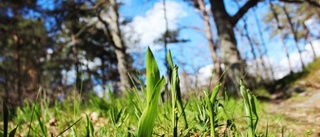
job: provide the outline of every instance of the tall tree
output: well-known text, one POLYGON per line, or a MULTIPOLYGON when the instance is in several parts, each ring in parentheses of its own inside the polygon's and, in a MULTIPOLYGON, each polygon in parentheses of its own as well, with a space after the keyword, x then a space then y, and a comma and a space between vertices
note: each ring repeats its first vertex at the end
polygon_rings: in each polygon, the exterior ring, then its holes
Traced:
POLYGON ((285 15, 287 20, 287 25, 288 23, 291 32, 293 36, 295 42, 295 46, 297 49, 299 53, 300 61, 302 65, 303 69, 305 66, 302 59, 302 51, 299 46, 298 43, 298 35, 297 37, 298 33, 297 34, 296 29, 292 20, 291 16, 289 14, 289 12, 288 12, 286 7, 284 6, 282 6, 282 9, 285 15))
POLYGON ((100 10, 101 2, 93 3, 85 3, 88 1, 64 1, 57 8, 50 12, 53 16, 58 17, 56 22, 63 27, 58 27, 59 37, 65 38, 62 40, 57 40, 57 46, 62 47, 61 51, 57 50, 55 51, 63 53, 62 57, 60 57, 60 60, 65 58, 65 61, 68 61, 63 69, 67 71, 74 70, 76 75, 75 81, 76 87, 78 91, 88 91, 92 89, 94 85, 100 84, 103 88, 102 92, 106 90, 107 83, 108 84, 114 85, 114 89, 118 89, 118 85, 113 83, 120 80, 118 71, 115 71, 118 63, 116 56, 115 47, 113 39, 105 36, 107 34, 112 34, 109 30, 106 34, 103 27, 98 26, 99 21, 93 19, 97 17, 96 10, 100 10))
POLYGON ((313 35, 310 30, 308 25, 307 24, 306 25, 307 21, 311 21, 313 20, 315 21, 320 20, 320 8, 318 8, 315 6, 311 4, 305 3, 307 4, 301 4, 297 6, 297 8, 292 10, 291 12, 294 12, 295 16, 293 17, 298 19, 298 23, 295 25, 302 25, 302 26, 301 30, 296 30, 297 35, 298 39, 303 39, 309 43, 311 47, 312 52, 314 59, 317 57, 315 50, 315 48, 312 42, 312 39, 313 35))
POLYGON ((217 81, 221 80, 218 78, 221 76, 222 72, 221 68, 220 57, 218 55, 218 47, 213 40, 213 36, 212 29, 210 22, 210 18, 208 13, 206 9, 205 10, 205 5, 204 0, 198 0, 197 3, 199 5, 198 7, 202 14, 205 27, 205 35, 207 39, 209 46, 210 51, 212 60, 214 65, 216 81, 217 81))
POLYGON ((225 4, 223 0, 210 0, 211 5, 211 9, 218 34, 219 41, 221 46, 220 48, 222 60, 220 61, 228 68, 229 68, 226 72, 225 78, 224 79, 226 87, 231 91, 239 91, 238 86, 239 81, 241 76, 243 75, 242 72, 241 72, 245 65, 244 61, 241 59, 240 54, 237 48, 237 44, 234 32, 234 28, 237 23, 249 9, 255 6, 260 1, 258 0, 250 0, 245 3, 238 11, 235 15, 231 16, 226 10, 225 4))
POLYGON ((282 31, 283 31, 283 26, 280 25, 279 15, 278 14, 276 9, 272 3, 270 2, 269 1, 269 5, 274 18, 276 22, 277 31, 280 35, 282 44, 285 50, 286 56, 287 58, 290 71, 290 74, 294 73, 293 72, 292 64, 290 60, 290 57, 288 48, 285 42, 285 36, 282 31))
POLYGON ((304 21, 303 24, 304 32, 305 34, 304 35, 307 42, 308 40, 309 45, 310 44, 313 56, 313 59, 316 59, 317 56, 315 50, 314 46, 312 42, 309 29, 305 23, 304 21))
POLYGON ((119 4, 117 0, 111 0, 101 6, 105 7, 104 12, 104 14, 107 16, 103 16, 103 10, 101 10, 98 16, 99 21, 103 23, 105 31, 105 35, 109 38, 108 39, 112 40, 117 58, 118 64, 118 71, 120 75, 120 81, 121 85, 120 88, 122 92, 126 91, 129 88, 131 88, 132 84, 129 77, 129 69, 131 68, 131 64, 129 60, 129 56, 126 52, 127 47, 126 46, 123 39, 121 29, 120 30, 119 14, 118 9, 119 11, 119 4))
MULTIPOLYGON (((255 21, 257 25, 258 30, 261 43, 261 44, 263 48, 262 47, 260 51, 259 49, 260 55, 260 60, 264 60, 263 56, 267 56, 268 51, 266 45, 266 44, 264 40, 262 31, 260 21, 258 18, 256 10, 254 8, 254 15, 255 21), (262 50, 263 49, 265 50, 262 50)), ((272 64, 271 64, 269 59, 267 58, 266 57, 266 62, 264 67, 268 70, 269 70, 270 74, 271 75, 267 74, 269 77, 270 75, 269 81, 270 79, 271 85, 274 81, 274 72, 272 68, 272 64)))
MULTIPOLYGON (((260 51, 259 47, 255 44, 249 33, 248 25, 247 20, 246 16, 245 18, 244 16, 243 19, 244 27, 243 25, 244 31, 242 35, 244 35, 244 37, 248 40, 250 47, 251 53, 253 56, 253 60, 256 61, 260 55, 260 51)), ((259 66, 258 62, 254 62, 254 63, 256 70, 256 76, 257 74, 256 80, 257 84, 254 85, 256 85, 261 82, 264 83, 262 76, 262 74, 261 70, 265 68, 260 68, 260 64, 259 66)), ((260 60, 263 67, 265 66, 263 60, 260 60)))
POLYGON ((0 11, 0 15, 2 19, 0 22, 0 33, 2 37, 0 39, 0 69, 4 70, 0 74, 1 82, 6 93, 6 98, 5 100, 9 101, 9 104, 22 106, 23 102, 24 96, 28 94, 31 99, 35 92, 41 83, 42 76, 43 72, 43 65, 45 61, 45 56, 48 43, 47 44, 48 39, 46 30, 44 26, 44 21, 39 18, 33 17, 25 18, 29 15, 24 10, 34 11, 36 1, 21 2, 13 1, 2 1, 2 7, 0 11))

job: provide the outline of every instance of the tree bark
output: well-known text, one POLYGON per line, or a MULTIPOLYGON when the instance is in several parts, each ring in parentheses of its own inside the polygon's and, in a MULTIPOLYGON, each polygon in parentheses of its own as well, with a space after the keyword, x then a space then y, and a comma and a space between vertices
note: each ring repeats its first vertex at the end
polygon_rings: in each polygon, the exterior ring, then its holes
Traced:
POLYGON ((72 28, 71 40, 72 46, 73 59, 71 60, 73 60, 76 73, 75 86, 76 89, 75 90, 80 93, 82 92, 81 89, 82 91, 82 86, 81 82, 82 83, 81 79, 80 66, 81 68, 78 56, 77 44, 78 44, 77 39, 75 35, 75 28, 72 28))
POLYGON ((278 30, 280 34, 282 43, 286 53, 286 58, 287 56, 288 63, 290 70, 290 74, 293 74, 292 64, 290 60, 289 53, 288 49, 285 43, 285 38, 283 34, 282 33, 282 28, 284 28, 280 25, 278 15, 276 11, 273 6, 274 6, 270 1, 269 3, 270 7, 273 14, 275 18, 278 30))
MULTIPOLYGON (((254 60, 254 64, 256 68, 257 79, 254 82, 255 85, 260 83, 260 82, 264 83, 264 81, 262 77, 262 73, 260 68, 258 62, 255 62, 257 58, 257 55, 254 48, 255 46, 257 49, 258 53, 260 53, 260 51, 257 45, 253 43, 253 41, 249 35, 249 31, 247 25, 247 20, 245 17, 243 20, 244 24, 244 28, 245 34, 244 34, 248 41, 251 49, 251 52, 253 56, 254 60)), ((264 61, 260 58, 261 59, 261 63, 263 67, 265 66, 264 63, 264 61)))
POLYGON ((118 6, 117 0, 109 0, 110 7, 108 12, 110 17, 105 20, 107 21, 105 21, 101 19, 103 18, 99 17, 100 22, 101 20, 105 26, 105 28, 108 32, 106 33, 107 37, 111 37, 108 39, 112 40, 115 49, 115 53, 117 57, 118 63, 118 70, 120 77, 120 82, 121 84, 120 89, 123 93, 124 92, 129 88, 131 88, 132 84, 128 75, 129 71, 129 69, 128 69, 130 65, 128 61, 128 56, 126 52, 126 47, 122 38, 119 21, 118 6))
POLYGON ((305 39, 307 40, 311 47, 313 55, 313 57, 315 60, 317 56, 313 45, 312 42, 310 35, 309 30, 306 24, 305 23, 304 21, 303 25, 305 33, 305 39))
POLYGON ((237 23, 249 9, 255 6, 259 1, 257 0, 249 0, 245 5, 241 7, 237 13, 233 16, 230 16, 227 12, 225 8, 224 2, 221 0, 210 0, 211 6, 211 10, 213 14, 214 18, 214 21, 216 25, 219 41, 220 39, 221 48, 220 48, 222 56, 222 63, 227 67, 225 68, 229 68, 226 72, 226 74, 224 80, 224 84, 228 91, 230 92, 235 91, 239 91, 239 85, 240 77, 242 77, 242 70, 245 66, 245 62, 241 59, 240 54, 237 48, 237 45, 235 36, 233 28, 237 23))
POLYGON ((282 6, 282 8, 284 12, 288 22, 290 29, 291 32, 294 38, 295 44, 296 47, 299 53, 300 60, 302 65, 302 68, 305 68, 305 66, 303 62, 302 56, 302 52, 298 45, 298 41, 297 34, 294 28, 292 20, 286 8, 284 7, 286 6, 282 6))
POLYGON ((291 3, 302 4, 306 2, 307 3, 317 8, 320 8, 320 4, 315 1, 311 0, 278 0, 282 2, 291 3))
MULTIPOLYGON (((261 28, 260 22, 257 16, 256 10, 254 8, 254 15, 256 23, 257 23, 259 34, 260 39, 261 43, 265 50, 263 52, 260 47, 260 50, 258 50, 260 55, 260 61, 261 59, 264 63, 263 55, 267 56, 267 52, 268 52, 263 36, 263 34, 261 28)), ((270 75, 267 76, 270 76, 270 79, 269 79, 271 83, 273 83, 275 79, 274 78, 274 72, 272 68, 272 64, 271 64, 269 59, 267 57, 266 62, 266 64, 261 64, 265 66, 263 67, 270 71, 270 75), (266 65, 267 63, 268 67, 266 65)))
POLYGON ((19 106, 22 108, 23 106, 23 95, 22 86, 22 82, 21 78, 22 80, 21 73, 22 73, 21 68, 21 55, 20 50, 22 45, 22 41, 20 37, 18 35, 14 35, 14 39, 16 47, 15 52, 16 52, 14 57, 16 62, 16 71, 17 75, 16 73, 17 78, 16 79, 17 81, 16 86, 16 90, 17 90, 19 106))

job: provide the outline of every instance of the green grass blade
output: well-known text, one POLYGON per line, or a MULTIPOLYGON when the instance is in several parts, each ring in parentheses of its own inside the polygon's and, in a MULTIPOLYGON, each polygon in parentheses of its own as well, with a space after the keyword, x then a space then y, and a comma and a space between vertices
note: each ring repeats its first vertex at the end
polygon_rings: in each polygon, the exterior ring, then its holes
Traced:
POLYGON ((147 86, 146 97, 147 105, 142 114, 139 120, 138 127, 138 136, 141 137, 150 137, 152 134, 154 124, 157 116, 158 106, 158 101, 160 94, 160 92, 165 83, 165 78, 163 77, 160 78, 160 74, 157 63, 149 47, 148 48, 146 54, 146 70, 147 86))
POLYGON ((174 68, 173 61, 170 49, 167 54, 167 60, 170 67, 172 70, 174 68))
POLYGON ((215 137, 215 125, 214 120, 215 122, 214 115, 215 115, 213 109, 213 104, 210 100, 209 98, 209 94, 205 91, 204 92, 204 96, 206 104, 207 104, 207 108, 209 112, 210 122, 210 135, 211 137, 215 137))
POLYGON ((257 113, 256 100, 257 100, 255 96, 248 90, 247 89, 247 93, 249 93, 249 97, 251 109, 252 113, 250 114, 254 114, 252 116, 253 121, 253 125, 254 129, 253 129, 255 132, 255 128, 256 129, 259 118, 257 113))
POLYGON ((39 113, 36 111, 35 111, 37 118, 37 119, 39 123, 39 125, 43 134, 43 136, 47 136, 47 132, 46 129, 41 120, 40 117, 39 113))
POLYGON ((4 121, 3 119, 4 129, 4 136, 7 137, 8 133, 8 123, 9 119, 8 121, 9 117, 9 114, 7 106, 5 101, 3 101, 3 115, 4 121))
POLYGON ((155 120, 157 116, 158 106, 158 101, 160 94, 160 92, 165 83, 165 79, 163 76, 156 86, 154 91, 153 91, 154 93, 150 102, 147 102, 147 106, 143 112, 141 117, 139 121, 138 130, 138 136, 141 137, 150 137, 152 133, 155 120))
POLYGON ((172 100, 177 101, 175 102, 171 102, 176 105, 173 106, 178 108, 178 110, 183 117, 184 123, 184 129, 188 129, 188 125, 185 112, 183 106, 183 104, 181 96, 180 79, 179 80, 178 66, 176 65, 174 66, 171 54, 171 51, 169 50, 167 55, 168 63, 170 67, 169 79, 171 83, 172 97, 173 95, 172 100))
POLYGON ((94 137, 94 128, 92 123, 88 115, 86 115, 86 136, 88 137, 92 136, 90 137, 94 137))
POLYGON ((147 98, 147 102, 150 102, 151 100, 152 92, 157 83, 160 79, 160 74, 157 63, 152 52, 150 48, 148 47, 146 54, 146 71, 147 87, 147 92, 146 94, 147 98))
POLYGON ((117 108, 113 107, 111 107, 111 109, 109 111, 109 115, 114 126, 115 125, 116 125, 117 121, 116 118, 117 120, 116 116, 118 112, 116 111, 118 111, 117 108))
POLYGON ((269 130, 268 132, 269 128, 268 130, 269 126, 267 121, 266 131, 265 132, 265 137, 268 137, 268 134, 269 130))
POLYGON ((223 84, 219 83, 212 89, 212 94, 210 98, 210 100, 212 103, 215 102, 217 95, 219 92, 222 85, 223 84))
POLYGON ((171 107, 172 115, 172 128, 173 136, 175 137, 179 136, 176 134, 178 134, 177 129, 178 131, 177 123, 178 119, 177 112, 177 103, 176 105, 177 99, 177 86, 180 86, 178 85, 177 85, 178 79, 177 81, 178 77, 177 75, 178 71, 178 67, 177 66, 171 69, 171 81, 170 79, 171 83, 172 101, 172 109, 171 107))
MULTIPOLYGON (((29 125, 29 127, 27 135, 29 137, 30 133, 31 125, 33 121, 33 117, 35 110, 35 108, 36 104, 33 104, 32 106, 32 110, 31 119, 29 125)), ((38 100, 38 96, 39 98, 40 93, 42 90, 42 88, 40 87, 37 94, 35 101, 36 103, 38 100)))
POLYGON ((248 89, 247 91, 244 85, 242 79, 240 82, 240 92, 243 98, 244 102, 244 107, 246 115, 247 126, 247 136, 250 137, 254 137, 255 135, 255 126, 257 125, 257 121, 255 121, 257 118, 256 108, 255 107, 254 98, 252 94, 251 94, 248 89), (256 116, 254 116, 255 114, 256 116))
POLYGON ((76 122, 72 124, 67 128, 61 132, 55 137, 57 137, 61 135, 72 127, 79 122, 82 118, 83 117, 79 118, 76 122))
POLYGON ((16 129, 17 131, 18 126, 17 126, 9 133, 9 137, 15 137, 16 129))

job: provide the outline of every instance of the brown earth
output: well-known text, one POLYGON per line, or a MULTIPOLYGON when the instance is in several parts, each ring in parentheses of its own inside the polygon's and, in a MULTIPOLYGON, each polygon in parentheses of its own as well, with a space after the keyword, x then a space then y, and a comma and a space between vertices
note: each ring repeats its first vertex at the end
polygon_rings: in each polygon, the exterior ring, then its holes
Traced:
POLYGON ((273 100, 265 104, 266 106, 264 112, 265 114, 259 115, 264 117, 262 123, 265 123, 261 128, 265 129, 268 121, 268 127, 271 131, 271 133, 275 133, 274 137, 275 136, 282 136, 283 133, 285 137, 291 135, 299 137, 301 136, 320 137, 320 89, 312 87, 313 88, 306 88, 306 91, 299 93, 288 99, 284 100, 273 100))

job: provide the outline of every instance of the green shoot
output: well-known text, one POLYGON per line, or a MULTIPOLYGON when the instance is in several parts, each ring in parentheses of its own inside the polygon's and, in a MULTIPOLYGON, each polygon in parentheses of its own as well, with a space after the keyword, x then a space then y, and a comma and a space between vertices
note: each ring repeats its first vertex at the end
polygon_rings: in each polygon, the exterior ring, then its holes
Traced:
POLYGON ((35 110, 35 111, 37 118, 37 119, 39 123, 39 125, 41 129, 43 135, 41 136, 47 136, 47 130, 45 126, 43 124, 40 118, 40 117, 39 113, 35 110))
POLYGON ((178 121, 177 108, 182 115, 184 119, 185 129, 189 128, 188 127, 188 126, 184 109, 181 97, 180 82, 178 71, 178 66, 173 64, 172 56, 171 55, 171 51, 169 50, 167 57, 170 68, 169 73, 169 78, 171 86, 172 98, 172 118, 173 132, 173 136, 176 137, 177 135, 177 125, 178 121))
POLYGON ((205 102, 206 102, 209 113, 210 121, 210 135, 211 137, 215 137, 215 124, 214 120, 215 122, 215 116, 214 118, 215 114, 213 108, 213 104, 214 106, 213 102, 211 102, 209 98, 209 94, 205 91, 204 92, 205 98, 205 102))
POLYGON ((255 96, 248 90, 246 90, 242 80, 240 82, 240 91, 243 98, 244 103, 244 107, 246 115, 246 119, 248 127, 247 128, 247 136, 250 137, 255 137, 255 130, 257 125, 258 119, 258 115, 256 109, 256 103, 255 96))
POLYGON ((17 126, 9 133, 9 137, 15 137, 16 129, 17 131, 18 126, 17 126))
POLYGON ((57 135, 57 137, 61 135, 65 132, 71 128, 76 124, 82 119, 82 117, 80 118, 75 122, 68 127, 57 135))
POLYGON ((9 114, 8 109, 6 105, 5 101, 3 101, 3 113, 4 121, 3 119, 4 127, 4 136, 7 137, 8 133, 8 129, 9 115, 8 117, 9 114))
POLYGON ((138 136, 141 137, 150 137, 152 134, 153 129, 155 121, 157 116, 158 106, 158 101, 160 94, 160 92, 165 83, 165 78, 162 76, 160 79, 160 74, 157 63, 149 47, 146 54, 146 70, 147 86, 146 97, 147 105, 143 112, 138 125, 138 136))
POLYGON ((89 137, 91 136, 92 137, 94 136, 94 128, 92 123, 88 115, 86 115, 86 136, 89 137))

